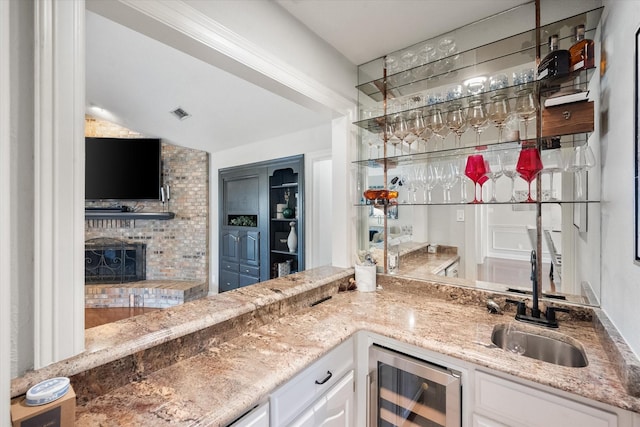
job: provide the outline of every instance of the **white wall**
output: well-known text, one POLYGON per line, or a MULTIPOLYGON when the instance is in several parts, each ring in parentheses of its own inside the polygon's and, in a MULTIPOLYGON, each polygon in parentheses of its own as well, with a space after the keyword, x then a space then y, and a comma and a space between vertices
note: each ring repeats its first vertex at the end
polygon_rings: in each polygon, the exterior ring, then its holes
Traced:
POLYGON ((10 234, 2 238, 10 241, 9 265, 11 270, 11 280, 2 286, 11 286, 11 373, 12 377, 34 367, 34 266, 33 262, 34 250, 34 174, 34 128, 33 120, 34 98, 33 77, 27 79, 23 77, 33 75, 34 59, 33 36, 34 2, 11 1, 10 7, 10 107, 13 114, 10 115, 10 188, 8 196, 2 203, 8 203, 10 211, 10 234))
POLYGON ((602 163, 602 220, 601 225, 602 251, 602 298, 601 305, 636 354, 640 356, 640 309, 640 266, 634 264, 634 116, 634 85, 637 81, 634 70, 635 33, 640 26, 640 2, 629 0, 607 0, 605 4, 602 32, 603 53, 606 53, 606 71, 601 79, 601 113, 602 121, 600 130, 602 163))

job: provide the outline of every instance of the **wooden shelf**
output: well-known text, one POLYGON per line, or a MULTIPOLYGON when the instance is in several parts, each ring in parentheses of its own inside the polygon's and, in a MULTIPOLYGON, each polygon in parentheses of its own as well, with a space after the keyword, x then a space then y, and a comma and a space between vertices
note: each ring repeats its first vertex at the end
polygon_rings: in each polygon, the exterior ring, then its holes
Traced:
POLYGON ((171 212, 116 212, 85 210, 85 219, 106 219, 129 220, 169 220, 175 218, 175 213, 171 212))

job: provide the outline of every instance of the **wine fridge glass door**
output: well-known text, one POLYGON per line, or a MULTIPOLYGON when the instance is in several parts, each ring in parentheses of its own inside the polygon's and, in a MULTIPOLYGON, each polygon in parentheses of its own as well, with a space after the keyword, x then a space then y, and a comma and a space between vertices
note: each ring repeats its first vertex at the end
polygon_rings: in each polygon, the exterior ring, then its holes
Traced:
POLYGON ((460 375, 455 372, 406 355, 374 345, 370 347, 369 356, 370 393, 369 406, 370 426, 387 427, 408 425, 417 426, 425 426, 461 427, 461 386, 460 375))

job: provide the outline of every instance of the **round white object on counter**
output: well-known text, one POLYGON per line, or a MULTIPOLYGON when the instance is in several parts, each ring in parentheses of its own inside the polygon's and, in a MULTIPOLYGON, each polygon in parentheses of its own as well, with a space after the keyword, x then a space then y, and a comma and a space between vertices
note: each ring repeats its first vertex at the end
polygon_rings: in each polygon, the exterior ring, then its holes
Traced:
POLYGON ((70 381, 68 377, 58 377, 43 381, 31 387, 26 394, 26 405, 31 406, 37 406, 46 404, 54 401, 62 397, 69 391, 70 381))

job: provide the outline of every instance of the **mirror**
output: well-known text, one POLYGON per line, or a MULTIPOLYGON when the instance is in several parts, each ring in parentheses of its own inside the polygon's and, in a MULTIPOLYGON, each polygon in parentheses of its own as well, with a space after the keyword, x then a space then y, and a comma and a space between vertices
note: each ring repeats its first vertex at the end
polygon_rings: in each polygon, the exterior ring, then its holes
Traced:
MULTIPOLYGON (((531 293, 531 251, 535 249, 541 262, 543 298, 598 306, 600 294, 600 183, 599 137, 594 132, 544 128, 553 120, 544 117, 552 110, 537 105, 540 87, 535 82, 535 31, 497 34, 510 13, 523 13, 520 23, 533 18, 532 10, 516 9, 396 52, 361 66, 359 71, 360 135, 360 161, 355 163, 358 189, 385 188, 398 191, 398 197, 386 207, 387 212, 397 210, 397 216, 384 215, 384 205, 374 207, 383 214, 361 217, 359 249, 373 253, 381 272, 384 268, 384 249, 400 252, 399 276, 421 279, 433 279, 454 284, 523 295, 531 293), (458 44, 454 55, 442 55, 430 61, 419 56, 428 47, 450 39, 458 44), (500 101, 505 101, 512 111, 500 120, 490 116, 500 101), (465 110, 467 127, 456 127, 451 117, 457 109, 465 110), (482 33, 490 40, 470 40, 469 33, 477 34, 477 26, 487 26, 482 33), (525 116, 527 94, 534 95, 533 105, 525 116), (471 158, 481 156, 481 167, 470 168, 471 158), (420 115, 430 123, 419 126, 415 117, 420 115), (525 169, 527 156, 535 154, 528 163, 536 166, 531 170, 525 169), (445 60, 456 62, 448 69, 441 69, 445 60), (411 124, 426 131, 411 133, 411 124), (485 85, 474 93, 478 81, 485 85), (506 83, 496 86, 500 75, 506 83), (539 149, 529 147, 537 141, 539 149), (537 134, 546 137, 533 140, 537 134)), ((601 9, 596 9, 543 27, 541 33, 562 33, 569 39, 571 28, 586 21, 590 38, 594 38, 601 9)), ((588 91, 598 75, 585 72, 584 76, 574 74, 568 86, 555 85, 549 91, 573 90, 588 91)), ((361 198, 354 203, 368 209, 371 202, 361 198)))

